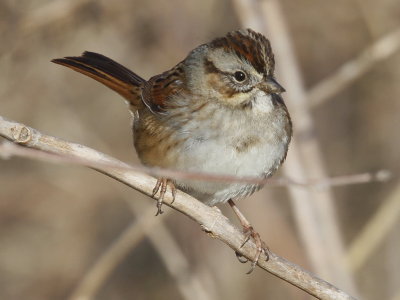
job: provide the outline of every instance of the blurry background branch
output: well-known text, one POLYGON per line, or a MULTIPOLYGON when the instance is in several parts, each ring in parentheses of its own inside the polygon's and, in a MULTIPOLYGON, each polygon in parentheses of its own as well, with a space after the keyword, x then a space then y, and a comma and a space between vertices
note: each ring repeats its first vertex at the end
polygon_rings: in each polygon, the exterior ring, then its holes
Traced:
POLYGON ((338 93, 353 83, 357 79, 364 75, 376 64, 396 53, 400 50, 400 28, 397 29, 381 37, 370 46, 366 48, 353 60, 347 62, 338 68, 338 70, 317 84, 308 91, 307 100, 311 106, 317 106, 330 99, 338 93))
MULTIPOLYGON (((243 27, 253 26, 257 31, 266 32, 274 50, 275 55, 277 76, 287 91, 285 99, 295 125, 294 136, 288 158, 283 167, 286 176, 293 176, 307 181, 311 178, 324 178, 328 175, 318 140, 315 131, 314 121, 307 103, 307 93, 304 87, 303 79, 287 27, 285 17, 282 12, 281 3, 276 0, 255 1, 233 0, 234 6, 243 27)), ((343 240, 336 214, 336 205, 333 193, 329 187, 320 191, 300 189, 294 186, 288 186, 294 213, 301 237, 309 258, 315 271, 350 293, 357 296, 359 294, 352 274, 342 258, 345 253, 343 240)))
MULTIPOLYGON (((4 119, 0 116, 0 135, 7 139, 24 146, 56 154, 75 157, 86 161, 85 165, 109 176, 147 195, 151 195, 154 186, 156 182, 155 178, 137 172, 105 167, 103 163, 112 163, 116 165, 127 166, 125 164, 94 150, 78 144, 69 143, 57 138, 45 135, 22 124, 4 119), (96 162, 101 162, 97 166, 96 162)), ((198 222, 204 230, 211 236, 219 239, 228 245, 235 251, 249 259, 253 257, 256 251, 253 243, 247 243, 241 248, 244 235, 225 218, 218 209, 209 207, 179 191, 173 203, 170 195, 166 195, 165 203, 188 216, 198 222)), ((320 299, 354 299, 342 291, 271 252, 270 259, 266 260, 265 256, 260 258, 258 265, 265 270, 294 285, 320 299)), ((82 290, 88 289, 83 292, 78 291, 77 293, 91 293, 97 289, 97 285, 103 281, 102 275, 97 279, 88 279, 91 283, 84 286, 82 290)), ((106 275, 110 269, 110 264, 106 263, 102 273, 106 275)), ((124 252, 125 243, 121 243, 116 252, 124 252)), ((186 292, 182 294, 190 293, 190 289, 186 292)), ((172 258, 163 257, 164 260, 172 258)), ((172 272, 176 275, 180 272, 172 272)), ((115 261, 119 259, 117 255, 115 261)))
POLYGON ((149 208, 143 213, 144 208, 130 200, 133 214, 140 214, 138 220, 131 223, 109 247, 90 269, 79 283, 69 299, 72 300, 86 300, 93 299, 112 273, 145 236, 149 237, 151 242, 161 257, 169 272, 173 277, 183 298, 189 300, 210 300, 217 299, 210 289, 206 289, 198 274, 189 271, 190 269, 189 263, 164 223, 165 217, 172 212, 168 210, 155 219, 154 214, 154 207, 149 208))
POLYGON ((86 4, 90 3, 93 0, 73 0, 69 1, 53 1, 45 4, 37 8, 30 14, 28 16, 21 20, 20 25, 22 31, 26 34, 40 29, 44 27, 50 26, 55 23, 68 18, 75 13, 80 9, 86 4))
POLYGON ((348 264, 350 265, 353 271, 358 271, 368 259, 373 259, 371 257, 373 253, 384 240, 400 218, 400 185, 398 184, 396 188, 391 192, 381 206, 370 219, 362 231, 351 244, 348 251, 346 259, 348 264))

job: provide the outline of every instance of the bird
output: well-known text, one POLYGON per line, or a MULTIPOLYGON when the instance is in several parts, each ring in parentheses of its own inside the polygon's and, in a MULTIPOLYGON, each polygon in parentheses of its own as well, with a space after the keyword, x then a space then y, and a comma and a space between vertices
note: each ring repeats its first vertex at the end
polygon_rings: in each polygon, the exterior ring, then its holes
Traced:
MULTIPOLYGON (((135 149, 141 162, 147 166, 171 169, 187 172, 201 172, 212 174, 265 179, 273 175, 285 160, 292 135, 293 127, 289 112, 281 95, 285 90, 275 78, 275 60, 269 40, 263 35, 250 29, 242 29, 230 32, 190 51, 186 58, 170 69, 146 80, 122 65, 103 55, 93 52, 86 51, 80 56, 69 56, 52 60, 54 63, 65 66, 90 77, 119 93, 126 100, 133 117, 132 131, 135 149)), ((153 192, 153 196, 160 192, 157 203, 157 215, 162 213, 163 199, 169 185, 174 199, 177 188, 210 206, 228 202, 238 217, 246 237, 242 246, 252 237, 255 242, 258 251, 252 261, 249 273, 253 270, 262 252, 269 258, 268 248, 250 223, 239 210, 234 201, 247 197, 263 187, 262 183, 236 182, 221 182, 190 179, 159 178, 153 192)))

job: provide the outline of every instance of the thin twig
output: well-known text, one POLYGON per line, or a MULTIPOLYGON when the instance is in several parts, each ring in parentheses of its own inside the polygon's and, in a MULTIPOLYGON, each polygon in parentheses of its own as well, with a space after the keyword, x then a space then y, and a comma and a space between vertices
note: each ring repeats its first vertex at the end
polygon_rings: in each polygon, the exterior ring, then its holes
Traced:
POLYGON ((241 177, 200 172, 188 172, 177 170, 152 167, 137 165, 117 165, 113 163, 92 161, 85 159, 77 159, 76 157, 65 154, 61 155, 53 153, 49 153, 34 149, 21 147, 8 141, 5 141, 0 144, 0 158, 7 159, 13 156, 17 156, 50 162, 82 165, 93 168, 106 167, 128 171, 135 171, 142 172, 155 177, 163 177, 179 179, 193 179, 206 181, 227 182, 236 182, 262 184, 267 184, 272 187, 285 187, 290 185, 318 190, 322 190, 331 186, 340 186, 369 183, 372 182, 383 182, 387 181, 392 177, 390 171, 386 170, 380 170, 376 172, 368 172, 357 174, 343 175, 339 176, 313 180, 306 182, 302 182, 289 178, 273 178, 261 179, 254 177, 241 177))
MULTIPOLYGON (((171 204, 172 196, 169 192, 165 196, 165 204, 181 212, 197 222, 206 233, 212 237, 219 239, 244 257, 251 259, 255 256, 257 250, 255 244, 251 241, 240 247, 245 237, 242 232, 233 225, 219 210, 208 206, 178 190, 175 200, 171 204)), ((95 161, 114 163, 118 165, 127 165, 111 157, 82 145, 67 142, 57 138, 43 134, 22 124, 4 119, 0 116, 0 135, 9 140, 27 147, 53 153, 66 154, 82 159, 87 159, 95 161)), ((258 266, 276 276, 294 285, 319 299, 354 299, 349 295, 298 266, 271 252, 268 262, 263 254, 258 262, 258 266)), ((133 171, 126 171, 109 167, 98 167, 98 171, 115 179, 147 195, 151 195, 156 179, 147 175, 133 171)))

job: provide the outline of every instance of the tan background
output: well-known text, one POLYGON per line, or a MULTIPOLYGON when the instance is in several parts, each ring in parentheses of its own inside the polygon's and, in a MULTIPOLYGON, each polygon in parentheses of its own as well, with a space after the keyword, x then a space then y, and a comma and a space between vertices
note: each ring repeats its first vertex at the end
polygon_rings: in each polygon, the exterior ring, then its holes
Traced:
MULTIPOLYGON (((132 164, 138 163, 132 147, 129 115, 120 97, 92 80, 49 62, 53 58, 79 54, 85 50, 102 53, 120 62, 145 78, 168 69, 181 60, 196 46, 240 27, 239 19, 231 1, 208 0, 204 1, 157 0, 147 1, 92 1, 88 0, 60 1, 22 1, 0 0, 0 115, 24 123, 48 134, 92 147, 132 164)), ((135 202, 140 215, 155 205, 149 199, 111 179, 84 168, 14 158, 0 161, 0 299, 64 299, 70 296, 89 270, 119 235, 136 218, 128 203, 135 202)), ((350 85, 313 110, 315 127, 329 175, 334 176, 390 169, 395 175, 388 183, 373 183, 334 188, 334 194, 340 228, 348 248, 387 200, 395 197, 400 203, 400 195, 393 194, 399 183, 396 175, 399 170, 400 50, 380 61, 350 85)), ((366 48, 400 26, 400 4, 398 0, 367 1, 355 0, 322 1, 314 0, 284 0, 281 4, 306 88, 311 88, 322 79, 330 76, 345 63, 355 58, 366 48)), ((166 226, 186 257, 189 266, 181 276, 195 276, 205 288, 210 299, 309 299, 308 295, 257 269, 251 276, 244 275, 248 267, 238 263, 232 251, 221 243, 206 236, 195 223, 176 212, 171 212, 166 218, 166 226)), ((143 238, 109 275, 97 293, 96 299, 184 299, 153 245, 143 238)), ((307 268, 310 264, 297 232, 287 192, 284 188, 266 188, 239 205, 275 252, 307 268)), ((400 299, 400 258, 399 219, 395 220, 372 254, 354 274, 359 293, 366 299, 400 299)), ((232 214, 228 209, 221 207, 232 220, 232 214)))

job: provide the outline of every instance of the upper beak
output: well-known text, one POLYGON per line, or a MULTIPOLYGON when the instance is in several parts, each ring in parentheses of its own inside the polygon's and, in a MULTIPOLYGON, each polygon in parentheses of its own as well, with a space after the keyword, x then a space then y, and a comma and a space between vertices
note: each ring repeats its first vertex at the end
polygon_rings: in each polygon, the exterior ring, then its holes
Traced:
POLYGON ((266 89, 267 92, 271 93, 275 93, 279 94, 285 92, 285 90, 274 78, 270 77, 268 77, 264 83, 265 84, 263 84, 266 89))

